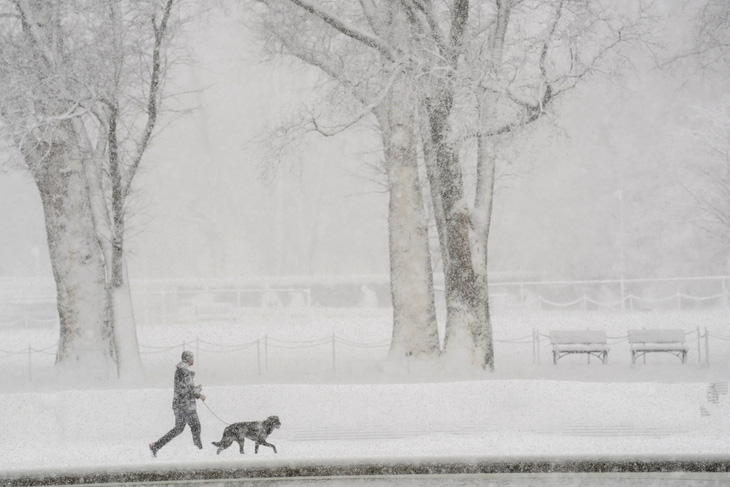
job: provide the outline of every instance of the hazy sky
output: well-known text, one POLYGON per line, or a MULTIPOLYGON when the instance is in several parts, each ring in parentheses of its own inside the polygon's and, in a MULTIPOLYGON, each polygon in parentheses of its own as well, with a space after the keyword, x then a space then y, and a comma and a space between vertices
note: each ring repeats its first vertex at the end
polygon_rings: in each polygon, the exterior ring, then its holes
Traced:
MULTIPOLYGON (((201 108, 167 126, 145 158, 128 224, 127 246, 130 251, 130 278, 325 274, 386 274, 388 270, 387 233, 387 196, 370 166, 380 158, 377 138, 363 128, 334 138, 313 138, 295 149, 268 186, 260 179, 263 152, 258 140, 268 124, 292 114, 312 98, 312 70, 285 63, 261 64, 250 38, 232 10, 226 15, 213 15, 193 28, 194 64, 178 68, 174 84, 177 90, 201 90, 182 101, 201 108)), ((669 255, 690 243, 673 241, 676 236, 691 240, 694 231, 671 225, 653 183, 663 178, 671 183, 667 168, 676 162, 676 134, 681 125, 722 93, 718 86, 695 78, 680 84, 675 74, 652 71, 644 56, 639 64, 639 73, 611 79, 599 76, 555 105, 552 117, 525 131, 502 155, 491 245, 491 268, 496 272, 525 272, 548 277, 609 277, 620 272, 622 247, 626 269, 637 274, 703 273, 700 257, 669 255)), ((20 173, 0 174, 0 276, 50 274, 40 199, 30 178, 20 173)))

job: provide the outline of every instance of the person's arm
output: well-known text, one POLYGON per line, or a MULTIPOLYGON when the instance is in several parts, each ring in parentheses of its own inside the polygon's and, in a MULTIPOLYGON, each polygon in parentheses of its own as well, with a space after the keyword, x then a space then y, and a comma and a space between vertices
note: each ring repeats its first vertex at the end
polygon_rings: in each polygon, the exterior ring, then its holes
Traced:
POLYGON ((202 394, 202 385, 195 386, 194 383, 193 376, 192 374, 188 374, 189 385, 191 393, 192 396, 197 399, 201 399, 201 400, 205 401, 205 395, 202 394))

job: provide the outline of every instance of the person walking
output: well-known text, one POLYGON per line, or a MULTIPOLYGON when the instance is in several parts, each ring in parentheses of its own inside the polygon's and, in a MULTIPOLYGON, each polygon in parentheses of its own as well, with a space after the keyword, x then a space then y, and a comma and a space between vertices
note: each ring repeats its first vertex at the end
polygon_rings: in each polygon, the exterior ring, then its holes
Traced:
POLYGON ((150 451, 155 458, 158 451, 171 440, 183 432, 186 424, 190 426, 194 443, 198 448, 203 449, 200 436, 201 427, 196 408, 196 398, 205 401, 205 396, 201 393, 202 385, 195 386, 194 381, 195 372, 189 369, 194 363, 193 353, 189 351, 183 351, 180 362, 176 367, 174 378, 174 394, 172 406, 175 417, 175 427, 157 441, 149 444, 150 451))

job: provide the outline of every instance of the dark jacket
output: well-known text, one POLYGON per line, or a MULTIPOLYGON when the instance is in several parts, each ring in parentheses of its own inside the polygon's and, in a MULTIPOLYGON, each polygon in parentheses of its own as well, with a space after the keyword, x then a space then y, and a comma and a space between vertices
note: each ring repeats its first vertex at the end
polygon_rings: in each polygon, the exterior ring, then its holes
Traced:
POLYGON ((194 386, 194 377, 195 373, 190 369, 188 364, 184 362, 180 362, 176 367, 174 379, 174 388, 173 409, 181 411, 196 411, 196 399, 200 398, 201 390, 201 386, 194 386))

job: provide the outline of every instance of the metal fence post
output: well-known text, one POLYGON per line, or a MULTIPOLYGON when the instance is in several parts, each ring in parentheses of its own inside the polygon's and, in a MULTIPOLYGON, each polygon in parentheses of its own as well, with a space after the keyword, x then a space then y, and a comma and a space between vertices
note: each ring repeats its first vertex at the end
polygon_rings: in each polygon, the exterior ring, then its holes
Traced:
POLYGON ((705 328, 705 346, 706 350, 705 354, 706 358, 706 365, 709 365, 710 361, 709 346, 709 334, 706 326, 705 328))
POLYGON ((698 358, 698 362, 701 363, 702 362, 701 353, 700 337, 701 335, 700 330, 698 325, 696 329, 697 335, 697 340, 698 358))

